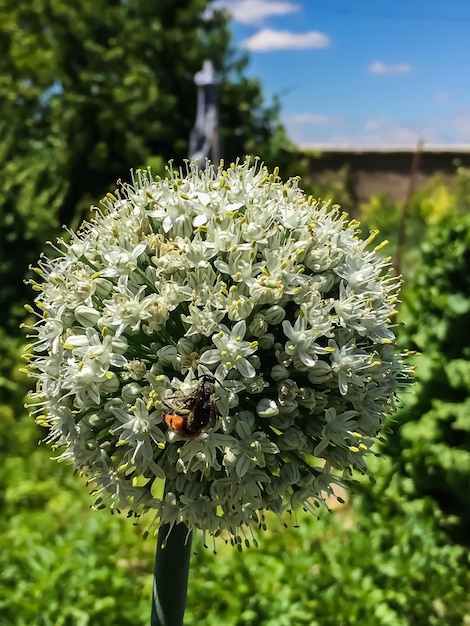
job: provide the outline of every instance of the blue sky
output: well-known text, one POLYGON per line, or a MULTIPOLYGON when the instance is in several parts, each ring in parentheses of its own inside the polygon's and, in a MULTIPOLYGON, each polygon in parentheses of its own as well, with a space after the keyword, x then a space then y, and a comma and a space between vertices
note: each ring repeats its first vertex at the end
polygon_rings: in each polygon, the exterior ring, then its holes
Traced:
POLYGON ((268 102, 274 93, 280 95, 282 116, 290 138, 300 146, 371 147, 414 147, 421 137, 427 145, 470 145, 470 0, 322 0, 221 0, 214 5, 225 5, 233 17, 232 28, 235 44, 250 53, 248 73, 261 81, 268 102))

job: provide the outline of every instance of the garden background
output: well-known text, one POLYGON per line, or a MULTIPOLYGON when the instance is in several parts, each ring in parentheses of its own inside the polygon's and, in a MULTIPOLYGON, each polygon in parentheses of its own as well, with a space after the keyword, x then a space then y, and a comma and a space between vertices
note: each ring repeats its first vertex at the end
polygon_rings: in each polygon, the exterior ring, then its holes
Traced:
POLYGON ((258 546, 239 552, 219 539, 205 548, 200 536, 194 542, 186 624, 288 626, 293 625, 352 626, 453 625, 470 624, 469 536, 470 411, 470 170, 456 163, 453 178, 435 176, 403 202, 376 195, 361 201, 351 193, 349 173, 344 169, 327 185, 320 185, 313 173, 316 155, 301 153, 289 143, 279 119, 279 103, 265 104, 261 84, 244 73, 248 59, 232 46, 228 18, 220 12, 203 21, 206 0, 130 0, 126 3, 102 0, 12 2, 0 1, 0 99, 2 103, 0 169, 0 626, 139 626, 148 623, 155 541, 142 538, 146 520, 135 526, 126 516, 91 510, 86 483, 67 466, 50 461, 51 450, 36 443, 47 434, 27 415, 24 404, 29 382, 21 370, 25 335, 18 325, 28 319, 23 306, 35 296, 22 281, 49 241, 59 234, 62 223, 74 229, 90 214, 88 207, 114 188, 116 179, 127 179, 131 168, 151 166, 154 173, 164 175, 164 164, 171 158, 179 165, 187 155, 188 139, 197 113, 194 75, 210 57, 220 77, 219 92, 221 135, 226 161, 247 154, 258 154, 269 167, 280 166, 280 176, 302 175, 302 188, 317 197, 332 198, 360 220, 365 234, 377 228, 390 243, 383 251, 399 263, 406 282, 398 317, 401 346, 415 349, 416 383, 403 397, 403 408, 389 425, 390 433, 369 463, 374 482, 358 475, 353 493, 317 519, 302 511, 284 527, 257 533, 258 546))

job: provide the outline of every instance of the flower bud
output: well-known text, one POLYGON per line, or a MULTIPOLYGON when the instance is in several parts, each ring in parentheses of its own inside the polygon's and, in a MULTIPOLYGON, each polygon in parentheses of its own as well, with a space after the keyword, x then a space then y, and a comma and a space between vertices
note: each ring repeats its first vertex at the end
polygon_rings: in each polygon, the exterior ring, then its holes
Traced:
POLYGON ((306 436, 299 428, 291 427, 286 430, 278 437, 277 444, 281 450, 289 450, 304 449, 306 442, 306 436))
POLYGON ((257 405, 256 410, 258 415, 263 418, 271 418, 279 413, 279 408, 277 404, 274 400, 267 398, 263 398, 257 405))
POLYGON ((283 399, 278 401, 280 413, 285 414, 291 413, 295 411, 296 410, 298 406, 298 402, 296 400, 290 399, 283 399))
POLYGON ((286 463, 281 467, 280 472, 280 477, 282 481, 290 485, 292 485, 300 481, 301 476, 299 468, 297 464, 290 462, 291 463, 286 463))
POLYGON ((243 410, 238 412, 236 418, 237 416, 237 424, 242 424, 246 426, 250 432, 255 428, 255 422, 256 424, 255 416, 253 412, 249 410, 243 410))
POLYGON ((284 319, 286 315, 285 309, 278 305, 274 305, 266 309, 263 309, 263 314, 268 324, 273 325, 277 325, 281 323, 284 319))
POLYGON ((332 375, 331 368, 327 362, 318 359, 314 367, 309 369, 308 376, 309 381, 314 384, 318 385, 323 384, 330 379, 332 375))
POLYGON ((253 318, 248 327, 249 332, 256 337, 259 337, 265 333, 268 327, 268 324, 263 314, 257 313, 253 318))
POLYGON ((259 337, 259 347, 264 350, 269 350, 273 347, 275 342, 275 338, 274 334, 270 333, 266 333, 259 337))
POLYGON ((93 307, 82 305, 78 305, 75 310, 75 317, 78 323, 85 327, 91 327, 96 325, 102 314, 93 307))
POLYGON ((116 392, 119 388, 120 384, 118 378, 114 372, 107 372, 107 375, 102 383, 101 389, 104 393, 109 394, 116 392))
POLYGON ((178 356, 176 347, 172 345, 167 345, 157 351, 157 356, 162 366, 166 366, 175 364, 178 356))
POLYGON ((276 382, 278 382, 286 379, 289 375, 289 370, 285 367, 279 364, 274 366, 271 370, 271 378, 276 382))

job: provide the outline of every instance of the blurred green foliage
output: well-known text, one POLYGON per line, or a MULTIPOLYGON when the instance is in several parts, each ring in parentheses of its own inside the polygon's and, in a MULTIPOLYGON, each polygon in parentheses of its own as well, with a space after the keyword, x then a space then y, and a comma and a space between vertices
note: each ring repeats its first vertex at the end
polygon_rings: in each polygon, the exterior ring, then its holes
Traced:
POLYGON ((288 142, 279 119, 277 102, 265 105, 260 82, 243 74, 249 59, 233 49, 225 12, 217 12, 208 20, 202 19, 209 0, 130 0, 125 2, 105 0, 36 0, 30 3, 2 0, 0 4, 0 99, 2 106, 0 161, 0 272, 5 279, 0 286, 0 325, 12 327, 19 317, 15 303, 30 296, 21 286, 28 264, 35 262, 46 239, 54 239, 61 224, 76 227, 92 203, 98 201, 120 179, 128 178, 130 169, 157 163, 157 170, 171 158, 179 165, 187 155, 190 132, 195 122, 197 97, 194 74, 200 70, 206 58, 212 59, 220 79, 221 137, 227 161, 249 153, 256 154, 272 165, 286 163, 288 142))
MULTIPOLYGON (((421 244, 420 269, 409 278, 404 295, 405 299, 402 315, 405 327, 401 337, 403 343, 421 353, 416 360, 416 386, 408 400, 408 407, 398 417, 401 426, 389 441, 388 451, 397 458, 396 468, 402 475, 411 477, 415 497, 431 496, 447 515, 454 516, 454 536, 468 545, 470 534, 469 484, 470 480, 470 213, 451 212, 429 229, 421 244)), ((467 212, 470 207, 469 194, 467 212)))
MULTIPOLYGON (((402 501, 385 515, 379 511, 363 513, 345 505, 330 514, 324 513, 317 519, 303 511, 285 528, 279 520, 269 519, 269 532, 256 533, 259 547, 246 548, 242 553, 218 540, 214 556, 211 545, 204 549, 201 536, 195 538, 185 625, 205 624, 209 626, 296 626, 351 626, 462 625, 464 617, 470 615, 468 553, 463 547, 452 545, 439 525, 439 512, 430 501, 402 501)), ((152 580, 153 540, 142 540, 145 520, 137 527, 123 515, 91 510, 84 480, 74 475, 69 467, 49 460, 49 449, 35 445, 41 434, 28 417, 11 422, 2 434, 2 462, 0 466, 0 626, 143 626, 148 623, 152 580)), ((385 476, 387 468, 374 467, 374 473, 385 476)), ((388 465, 385 458, 375 463, 388 465)))
MULTIPOLYGON (((408 499, 428 497, 437 503, 445 516, 447 532, 456 540, 468 545, 470 534, 470 510, 468 504, 470 480, 470 340, 467 335, 470 324, 470 170, 457 165, 455 179, 450 186, 439 175, 412 197, 407 221, 403 269, 405 280, 399 321, 404 325, 399 334, 402 347, 420 352, 415 359, 415 387, 404 398, 404 408, 398 415, 384 451, 394 459, 394 470, 401 478, 401 497, 408 499)), ((403 207, 393 205, 385 199, 372 198, 368 204, 363 206, 364 223, 385 233, 392 241, 391 252, 395 250, 398 225, 403 207)))
POLYGON ((103 512, 90 512, 84 481, 72 475, 72 470, 49 459, 49 451, 36 445, 41 434, 29 417, 14 420, 5 415, 0 407, 2 461, 0 467, 0 504, 2 512, 0 520, 0 626, 64 626, 145 624, 151 587, 149 577, 151 554, 129 520, 114 518, 103 512))

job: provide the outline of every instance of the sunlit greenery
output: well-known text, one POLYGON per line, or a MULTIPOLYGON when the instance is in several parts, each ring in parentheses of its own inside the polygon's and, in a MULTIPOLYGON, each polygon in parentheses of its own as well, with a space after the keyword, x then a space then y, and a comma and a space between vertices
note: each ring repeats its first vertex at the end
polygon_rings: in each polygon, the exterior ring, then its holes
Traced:
MULTIPOLYGON (((450 544, 444 531, 438 529, 440 516, 432 501, 395 502, 385 515, 378 510, 364 514, 347 504, 329 514, 324 511, 319 520, 304 512, 295 520, 287 520, 287 528, 271 520, 271 531, 256 534, 259 546, 245 549, 242 553, 220 540, 204 549, 201 536, 194 541, 186 624, 262 625, 389 625, 462 624, 463 616, 470 612, 468 555, 462 547, 450 544)), ((138 526, 124 516, 112 516, 106 511, 92 511, 84 480, 72 475, 70 468, 49 460, 49 451, 35 444, 40 433, 27 417, 8 424, 8 451, 4 450, 0 473, 2 517, 0 523, 0 625, 147 625, 154 547, 152 539, 142 539, 145 520, 138 526)), ((383 460, 381 474, 386 475, 389 461, 383 460)))

